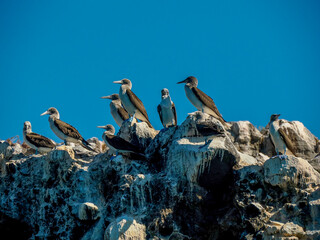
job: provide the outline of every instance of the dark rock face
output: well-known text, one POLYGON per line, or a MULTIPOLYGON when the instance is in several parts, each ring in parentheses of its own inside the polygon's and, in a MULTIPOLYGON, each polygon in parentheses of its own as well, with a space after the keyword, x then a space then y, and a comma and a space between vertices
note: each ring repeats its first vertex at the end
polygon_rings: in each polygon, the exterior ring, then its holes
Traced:
MULTIPOLYGON (((320 175, 308 162, 311 151, 300 151, 308 154, 304 159, 291 156, 287 158, 268 158, 263 154, 270 154, 271 146, 265 140, 266 134, 262 134, 248 122, 233 123, 227 132, 220 122, 208 115, 197 112, 190 115, 180 126, 162 130, 158 134, 144 123, 126 123, 117 134, 145 150, 148 160, 141 160, 121 155, 111 159, 108 153, 92 154, 75 147, 75 155, 68 147, 63 150, 55 150, 46 155, 28 155, 23 147, 10 145, 4 142, 0 142, 0 222, 0 230, 20 239, 127 239, 201 239, 317 239, 320 235, 320 175), (18 228, 20 232, 11 230, 18 228), (269 149, 264 152, 260 149, 269 149)), ((300 137, 298 146, 316 149, 317 141, 302 143, 306 137, 300 137)), ((92 143, 100 152, 102 148, 98 140, 93 139, 92 143)))

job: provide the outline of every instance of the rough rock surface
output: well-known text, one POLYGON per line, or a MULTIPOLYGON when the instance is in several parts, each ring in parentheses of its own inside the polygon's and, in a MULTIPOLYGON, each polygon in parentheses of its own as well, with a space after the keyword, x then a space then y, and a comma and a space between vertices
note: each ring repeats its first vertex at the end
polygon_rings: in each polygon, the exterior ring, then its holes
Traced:
POLYGON ((260 133, 251 123, 244 121, 231 123, 231 128, 226 131, 219 121, 206 114, 197 112, 190 114, 180 126, 168 128, 159 132, 149 128, 145 123, 124 123, 118 135, 146 150, 147 161, 136 159, 131 156, 119 156, 111 158, 102 142, 94 138, 88 140, 97 153, 92 153, 78 146, 63 146, 45 155, 35 155, 23 146, 0 141, 0 229, 2 236, 10 235, 10 239, 91 239, 95 240, 132 239, 167 239, 171 240, 186 239, 320 239, 320 174, 314 169, 312 164, 320 161, 315 156, 319 150, 318 141, 300 122, 284 122, 283 126, 291 136, 299 154, 285 158, 275 157, 271 158, 273 147, 265 140, 269 137, 266 129, 260 133))

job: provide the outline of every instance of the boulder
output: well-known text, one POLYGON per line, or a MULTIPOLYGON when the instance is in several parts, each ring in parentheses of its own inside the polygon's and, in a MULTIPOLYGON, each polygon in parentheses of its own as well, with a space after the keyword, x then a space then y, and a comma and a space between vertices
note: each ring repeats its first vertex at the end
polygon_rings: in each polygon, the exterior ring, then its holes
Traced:
POLYGON ((239 121, 237 122, 232 122, 231 128, 230 131, 234 145, 240 152, 251 156, 256 156, 259 154, 260 146, 262 139, 262 134, 248 121, 239 121))
POLYGON ((141 148, 142 149, 146 149, 158 133, 155 129, 151 128, 144 122, 139 122, 133 121, 131 124, 129 121, 125 121, 122 125, 117 135, 131 143, 141 148))
POLYGON ((85 202, 85 203, 80 204, 78 212, 78 216, 80 220, 95 220, 99 218, 99 208, 94 204, 89 202, 85 202))
POLYGON ((320 174, 316 171, 314 169, 305 159, 298 158, 291 156, 286 157, 288 158, 282 158, 278 157, 272 158, 266 161, 264 165, 264 177, 265 182, 270 184, 273 186, 277 186, 283 189, 288 189, 289 187, 298 188, 313 188, 320 183, 320 174))
POLYGON ((146 227, 142 224, 138 223, 134 218, 128 216, 124 216, 116 219, 114 222, 110 223, 108 227, 105 232, 104 239, 105 240, 142 240, 146 239, 146 227))

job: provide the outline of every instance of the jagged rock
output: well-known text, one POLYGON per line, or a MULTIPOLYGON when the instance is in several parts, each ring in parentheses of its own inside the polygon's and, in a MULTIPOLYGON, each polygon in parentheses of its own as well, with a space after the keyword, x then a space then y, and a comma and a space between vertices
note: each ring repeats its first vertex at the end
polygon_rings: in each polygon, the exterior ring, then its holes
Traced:
POLYGON ((282 235, 287 237, 291 237, 294 236, 299 238, 297 239, 301 239, 305 233, 302 227, 298 225, 293 223, 294 222, 288 222, 282 226, 280 230, 280 233, 284 234, 282 235))
POLYGON ((252 156, 256 156, 259 154, 260 146, 262 139, 262 134, 248 121, 241 121, 237 122, 232 122, 230 132, 233 139, 234 144, 238 150, 242 153, 248 154, 248 155, 252 156))
POLYGON ((197 111, 195 114, 190 114, 188 117, 175 132, 171 144, 170 143, 167 159, 167 171, 174 176, 185 177, 189 183, 198 183, 202 186, 213 188, 224 183, 227 178, 230 177, 233 168, 239 160, 239 155, 237 151, 229 138, 225 133, 224 129, 221 123, 211 116, 197 111), (211 135, 204 134, 198 131, 197 125, 208 125, 207 122, 210 122, 211 135))
POLYGON ((320 154, 317 155, 311 160, 309 162, 313 167, 316 171, 320 172, 320 154))
POLYGON ((9 143, 5 141, 1 141, 0 144, 0 154, 3 154, 3 157, 6 159, 10 159, 12 156, 14 152, 14 150, 10 145, 9 143))
POLYGON ((127 216, 125 216, 117 219, 108 226, 105 233, 104 240, 142 240, 146 239, 146 227, 142 224, 138 223, 136 220, 131 217, 127 216))
MULTIPOLYGON (((11 229, 28 229, 24 237, 32 239, 77 239, 88 240, 117 239, 197 239, 202 240, 241 239, 317 239, 320 235, 320 176, 305 159, 293 157, 287 159, 269 158, 262 152, 258 152, 258 134, 255 128, 247 122, 233 123, 234 129, 226 131, 219 121, 206 114, 196 112, 189 115, 180 126, 164 129, 155 137, 156 131, 147 127, 145 123, 134 123, 122 128, 120 134, 129 141, 136 141, 140 147, 147 147, 146 154, 151 161, 137 160, 133 156, 125 157, 120 155, 112 158, 106 153, 94 154, 77 146, 61 146, 48 154, 27 156, 14 150, 13 146, 0 146, 0 208, 1 234, 12 233, 11 229)), ((99 146, 97 139, 90 139, 93 148, 99 146)))
POLYGON ((117 135, 131 143, 141 148, 142 149, 146 149, 153 139, 154 139, 158 132, 154 129, 149 127, 146 122, 134 122, 130 123, 129 121, 124 121, 117 135))
POLYGON ((78 215, 79 219, 82 220, 97 220, 95 219, 99 218, 99 209, 95 204, 88 202, 84 203, 83 203, 79 206, 78 215))
POLYGON ((282 159, 279 157, 272 158, 266 161, 264 165, 264 170, 265 182, 266 182, 274 186, 278 186, 286 190, 289 187, 301 187, 305 188, 309 187, 312 188, 320 183, 320 174, 314 170, 312 166, 305 160, 291 156, 286 157, 288 158, 282 159))

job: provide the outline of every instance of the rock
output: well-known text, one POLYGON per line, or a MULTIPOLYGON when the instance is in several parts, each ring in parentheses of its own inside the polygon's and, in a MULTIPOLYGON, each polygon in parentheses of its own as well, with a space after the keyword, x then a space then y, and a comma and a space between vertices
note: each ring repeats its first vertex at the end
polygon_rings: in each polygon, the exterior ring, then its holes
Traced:
POLYGON ((0 143, 0 154, 3 154, 3 156, 5 159, 9 159, 13 156, 14 150, 10 145, 8 142, 2 141, 0 143))
MULTIPOLYGON (((28 155, 20 153, 19 145, 0 143, 0 228, 2 236, 10 235, 18 239, 75 239, 90 240, 113 239, 180 239, 196 239, 200 240, 213 239, 317 239, 320 235, 320 190, 319 173, 303 158, 289 156, 288 159, 270 158, 260 151, 257 130, 248 122, 230 123, 231 128, 226 130, 219 121, 206 114, 196 112, 189 115, 180 126, 165 129, 158 133, 154 130, 147 127, 145 123, 134 123, 122 128, 120 134, 143 147, 147 147, 145 151, 149 161, 140 160, 130 155, 125 157, 121 155, 111 158, 107 152, 97 154, 86 150, 77 145, 61 146, 47 154, 28 155), (20 229, 24 234, 18 238, 11 229, 20 229)), ((96 138, 88 139, 92 146, 99 150, 99 142, 96 138)), ((28 149, 22 144, 23 153, 28 149)), ((266 129, 261 132, 264 138, 266 129)))
POLYGON ((211 116, 197 111, 195 114, 190 114, 187 119, 183 122, 175 132, 172 142, 169 146, 169 150, 167 158, 167 172, 180 178, 185 176, 189 183, 198 183, 200 186, 213 188, 218 185, 222 184, 230 175, 234 166, 239 162, 239 154, 229 138, 225 133, 223 129, 222 124, 211 116), (204 125, 209 121, 217 125, 212 129, 219 129, 219 131, 214 131, 210 136, 205 136, 197 130, 196 126, 200 124, 204 125))
POLYGON ((297 237, 298 239, 302 238, 305 234, 305 233, 302 227, 298 225, 293 223, 294 222, 287 222, 281 227, 280 232, 283 236, 288 237, 297 237))
POLYGON ((316 171, 320 172, 320 154, 317 155, 311 160, 309 162, 313 167, 316 171))
POLYGON ((310 188, 316 187, 315 186, 320 183, 320 174, 314 170, 314 168, 305 160, 291 156, 287 156, 289 157, 285 159, 282 159, 278 157, 272 158, 266 161, 264 165, 264 173, 265 181, 273 186, 278 186, 284 189, 291 187, 310 188))
POLYGON ((117 135, 131 143, 145 150, 158 133, 155 129, 151 128, 144 122, 135 122, 131 123, 127 121, 122 124, 122 125, 117 135))
POLYGON ((146 239, 146 227, 142 224, 136 222, 136 220, 131 217, 127 216, 124 216, 119 218, 115 221, 111 223, 110 224, 106 230, 104 237, 104 240, 142 240, 146 239))
POLYGON ((262 134, 248 121, 241 121, 237 122, 232 122, 230 132, 233 139, 234 144, 238 150, 239 151, 248 155, 252 156, 256 156, 259 154, 260 146, 260 145, 262 141, 262 134))
POLYGON ((93 138, 87 139, 87 142, 91 145, 89 146, 97 152, 95 153, 101 153, 105 152, 105 144, 101 141, 99 141, 99 139, 95 137, 91 137, 93 138))
POLYGON ((82 203, 79 207, 78 216, 80 220, 95 220, 99 218, 99 210, 97 206, 92 203, 88 202, 84 203, 82 203))

